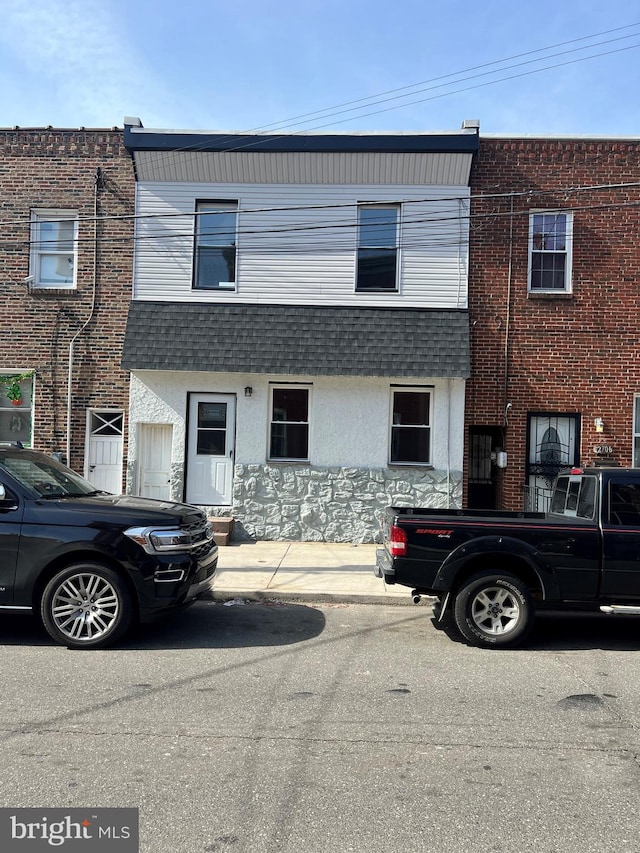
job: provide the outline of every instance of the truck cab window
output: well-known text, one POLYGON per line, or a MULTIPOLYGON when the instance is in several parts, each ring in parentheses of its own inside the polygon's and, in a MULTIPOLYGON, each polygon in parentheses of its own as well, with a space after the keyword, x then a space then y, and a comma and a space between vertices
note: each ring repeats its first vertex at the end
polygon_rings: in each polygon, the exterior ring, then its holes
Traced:
POLYGON ((640 484, 632 484, 613 481, 610 484, 609 519, 611 524, 626 526, 640 526, 640 484))

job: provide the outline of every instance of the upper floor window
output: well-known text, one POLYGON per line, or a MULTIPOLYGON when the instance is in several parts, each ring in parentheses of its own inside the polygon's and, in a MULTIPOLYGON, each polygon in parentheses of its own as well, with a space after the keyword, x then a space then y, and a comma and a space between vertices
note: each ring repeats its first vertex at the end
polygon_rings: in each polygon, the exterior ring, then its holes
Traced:
POLYGON ((397 274, 398 262, 398 241, 400 210, 400 205, 360 205, 358 209, 358 239, 356 285, 356 291, 396 291, 398 287, 397 274))
POLYGON ((427 465, 431 464, 431 394, 429 390, 417 389, 404 389, 392 391, 392 410, 390 464, 416 464, 427 465))
POLYGON ((535 212, 530 215, 529 255, 529 291, 534 292, 571 292, 571 255, 572 233, 572 214, 567 212, 535 212))
POLYGON ((236 281, 237 219, 237 203, 209 201, 197 203, 194 276, 194 287, 198 289, 235 289, 236 281))
POLYGON ((309 455, 309 405, 310 389, 306 387, 283 386, 271 388, 270 439, 269 459, 274 460, 307 460, 309 455))
POLYGON ((77 212, 68 210, 39 210, 31 213, 31 224, 30 280, 32 288, 74 288, 76 284, 78 226, 77 212))

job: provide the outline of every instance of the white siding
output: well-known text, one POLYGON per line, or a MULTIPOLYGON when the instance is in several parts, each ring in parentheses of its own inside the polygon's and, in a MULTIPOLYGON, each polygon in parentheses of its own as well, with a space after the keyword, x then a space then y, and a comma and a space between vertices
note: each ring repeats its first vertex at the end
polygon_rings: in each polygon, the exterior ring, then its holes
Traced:
POLYGON ((138 211, 133 298, 146 300, 337 305, 346 306, 464 308, 467 304, 468 231, 468 186, 448 186, 329 185, 148 182, 138 184, 138 211), (355 293, 355 278, 357 203, 372 201, 403 202, 402 209, 399 293, 355 293), (192 290, 195 200, 227 199, 239 202, 237 291, 192 290))

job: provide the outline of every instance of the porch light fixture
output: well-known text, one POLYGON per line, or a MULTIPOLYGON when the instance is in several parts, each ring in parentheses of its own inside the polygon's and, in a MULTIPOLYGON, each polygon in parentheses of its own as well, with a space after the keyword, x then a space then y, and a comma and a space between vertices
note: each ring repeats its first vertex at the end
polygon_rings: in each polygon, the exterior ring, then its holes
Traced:
POLYGON ((252 395, 253 390, 251 386, 246 386, 244 389, 244 396, 250 398, 252 395))
POLYGON ((604 422, 602 418, 600 417, 596 417, 594 421, 594 424, 596 433, 602 433, 604 430, 604 422))

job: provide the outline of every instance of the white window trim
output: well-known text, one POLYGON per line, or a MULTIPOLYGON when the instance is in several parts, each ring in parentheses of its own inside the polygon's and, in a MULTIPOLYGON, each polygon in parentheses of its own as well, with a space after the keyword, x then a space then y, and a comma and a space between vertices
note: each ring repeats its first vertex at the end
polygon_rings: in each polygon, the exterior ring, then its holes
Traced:
POLYGON ((35 289, 75 289, 77 285, 78 247, 78 212, 74 210, 48 208, 50 209, 32 209, 31 216, 30 262, 29 287, 35 289), (42 256, 68 256, 69 252, 52 249, 47 250, 39 248, 39 223, 51 221, 74 221, 73 246, 73 276, 71 282, 42 282, 40 276, 41 260, 42 256))
POLYGON ((433 468, 433 428, 434 406, 434 391, 433 387, 418 386, 394 386, 390 388, 389 407, 388 461, 388 467, 408 467, 433 468), (394 396, 395 393, 421 393, 429 395, 429 425, 422 428, 429 429, 429 462, 424 462, 392 461, 393 424, 394 396))
MULTIPOLYGON (((528 292, 536 294, 540 293, 547 294, 572 294, 572 260, 573 238, 573 211, 562 209, 531 209, 529 213, 528 265, 528 292), (533 245, 534 235, 533 223, 535 215, 562 215, 566 217, 566 227, 565 232, 566 244, 565 255, 566 259, 565 270, 565 285, 564 289, 550 288, 532 288, 532 265, 534 250, 533 245)), ((546 254, 540 250, 535 250, 536 254, 546 254)), ((554 254, 552 251, 547 253, 554 254)))
MULTIPOLYGON (((379 294, 390 293, 400 293, 401 247, 402 215, 402 204, 398 202, 385 202, 357 201, 356 206, 356 247, 354 281, 354 293, 359 295, 368 293, 379 294), (377 248, 370 246, 361 246, 360 241, 360 210, 364 208, 392 209, 397 211, 396 235, 396 264, 394 288, 385 288, 378 290, 358 287, 358 253, 361 248, 377 248)), ((378 247, 382 248, 392 248, 390 247, 378 247)))
POLYGON ((192 280, 192 290, 213 293, 220 292, 233 292, 237 290, 239 254, 239 199, 221 199, 217 200, 197 199, 195 203, 194 242, 192 280), (197 265, 199 246, 199 228, 200 214, 218 210, 222 211, 227 210, 236 213, 235 232, 235 280, 230 282, 220 282, 214 287, 197 286, 198 274, 197 265))
MULTIPOLYGON (((287 463, 300 463, 305 464, 310 462, 312 412, 312 385, 301 383, 269 383, 269 406, 267 430, 267 461, 274 464, 287 463), (271 457, 271 429, 274 422, 273 417, 273 399, 275 390, 306 390, 308 394, 307 403, 307 458, 289 457, 271 457)), ((303 422, 278 421, 274 423, 305 423, 303 422)))

